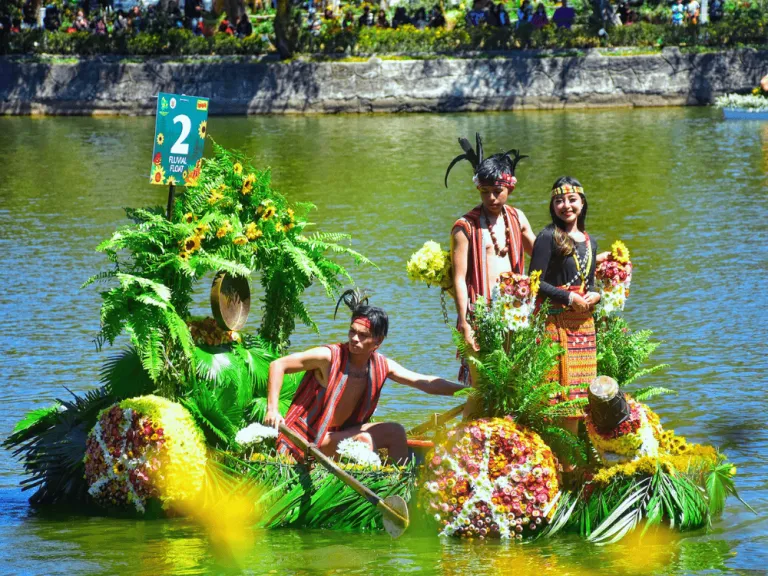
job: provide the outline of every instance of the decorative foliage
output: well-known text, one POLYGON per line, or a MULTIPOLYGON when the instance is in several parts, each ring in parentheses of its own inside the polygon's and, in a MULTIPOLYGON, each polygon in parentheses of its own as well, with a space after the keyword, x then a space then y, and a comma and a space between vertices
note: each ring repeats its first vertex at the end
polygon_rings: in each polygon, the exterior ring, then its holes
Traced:
POLYGON ((484 538, 493 537, 521 539, 542 529, 552 514, 559 494, 555 457, 537 434, 516 425, 511 418, 501 419, 497 418, 473 421, 449 432, 445 443, 439 445, 428 462, 425 484, 425 507, 439 525, 441 535, 484 538))
POLYGON ((736 108, 743 109, 749 112, 758 112, 768 110, 768 99, 761 95, 749 94, 750 95, 729 94, 715 98, 715 106, 719 108, 736 108))
POLYGON ((143 515, 148 498, 159 498, 165 507, 188 500, 196 495, 202 487, 206 464, 206 450, 202 435, 188 412, 180 405, 163 398, 149 395, 126 400, 102 412, 88 437, 84 462, 88 491, 101 506, 124 508, 132 506, 143 515))
POLYGON ((653 373, 666 367, 665 363, 646 368, 641 368, 660 343, 651 341, 652 331, 646 330, 633 332, 629 327, 624 319, 618 316, 607 316, 596 323, 597 365, 598 374, 609 376, 615 379, 621 387, 625 387, 641 376, 653 373))
MULTIPOLYGON (((277 457, 255 452, 248 461, 220 452, 219 457, 234 476, 244 483, 249 483, 259 487, 260 496, 254 503, 262 512, 259 524, 265 528, 288 527, 320 528, 347 531, 381 531, 383 527, 381 512, 344 483, 320 466, 309 469, 301 465, 284 461, 277 457)), ((404 467, 392 466, 366 466, 359 464, 344 464, 340 466, 382 498, 392 495, 398 495, 409 501, 413 492, 415 477, 413 464, 404 467)))

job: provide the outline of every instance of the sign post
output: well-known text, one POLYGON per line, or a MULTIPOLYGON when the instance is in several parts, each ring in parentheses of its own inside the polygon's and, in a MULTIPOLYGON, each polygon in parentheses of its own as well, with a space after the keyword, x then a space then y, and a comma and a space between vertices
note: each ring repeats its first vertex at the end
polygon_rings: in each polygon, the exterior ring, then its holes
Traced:
POLYGON ((195 186, 199 177, 205 140, 207 133, 208 99, 191 96, 163 93, 159 93, 157 99, 157 109, 150 183, 156 185, 169 185, 167 216, 171 220, 175 194, 175 185, 195 186))

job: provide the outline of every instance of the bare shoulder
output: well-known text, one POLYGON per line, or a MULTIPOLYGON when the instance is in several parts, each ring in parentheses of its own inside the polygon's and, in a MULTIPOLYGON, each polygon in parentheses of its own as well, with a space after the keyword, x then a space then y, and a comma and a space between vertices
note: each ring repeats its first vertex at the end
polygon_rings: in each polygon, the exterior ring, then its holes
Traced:
POLYGON ((514 209, 517 215, 522 227, 530 227, 529 223, 527 218, 522 210, 516 207, 514 209))

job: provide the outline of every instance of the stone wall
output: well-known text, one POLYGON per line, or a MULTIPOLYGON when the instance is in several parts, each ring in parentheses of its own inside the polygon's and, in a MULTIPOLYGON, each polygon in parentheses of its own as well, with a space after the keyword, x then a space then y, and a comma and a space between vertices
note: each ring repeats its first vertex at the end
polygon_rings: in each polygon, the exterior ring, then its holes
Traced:
POLYGON ((153 114, 156 94, 161 91, 211 97, 211 114, 462 111, 630 106, 690 105, 711 103, 715 96, 730 91, 748 92, 768 70, 768 51, 739 50, 702 54, 684 54, 676 49, 666 49, 657 55, 614 56, 592 51, 581 57, 555 57, 539 53, 523 52, 490 59, 390 60, 375 58, 359 63, 314 63, 298 61, 286 64, 210 58, 188 64, 158 59, 132 64, 115 59, 83 59, 74 63, 52 63, 0 57, 0 114, 153 114))

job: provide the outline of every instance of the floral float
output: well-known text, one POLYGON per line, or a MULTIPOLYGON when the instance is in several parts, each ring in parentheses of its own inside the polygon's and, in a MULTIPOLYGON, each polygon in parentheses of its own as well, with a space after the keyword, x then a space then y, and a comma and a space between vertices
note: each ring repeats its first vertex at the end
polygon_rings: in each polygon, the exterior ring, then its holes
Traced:
POLYGON ((633 267, 629 257, 629 252, 623 242, 617 241, 613 243, 610 257, 599 264, 595 271, 596 286, 601 297, 596 309, 596 315, 601 316, 607 316, 623 310, 630 291, 633 267))
POLYGON ((150 395, 126 400, 102 411, 86 442, 85 473, 89 493, 99 505, 109 508, 132 508, 144 514, 148 499, 158 498, 165 508, 193 497, 202 489, 206 463, 206 448, 202 434, 187 410, 178 404, 157 396, 150 395))
POLYGON ((556 463, 553 453, 536 433, 516 425, 512 418, 494 418, 474 421, 449 432, 445 442, 437 446, 427 465, 425 486, 426 508, 434 517, 442 535, 465 537, 519 539, 533 535, 545 526, 552 514, 559 492, 556 463))

